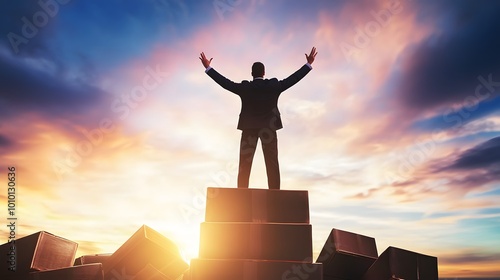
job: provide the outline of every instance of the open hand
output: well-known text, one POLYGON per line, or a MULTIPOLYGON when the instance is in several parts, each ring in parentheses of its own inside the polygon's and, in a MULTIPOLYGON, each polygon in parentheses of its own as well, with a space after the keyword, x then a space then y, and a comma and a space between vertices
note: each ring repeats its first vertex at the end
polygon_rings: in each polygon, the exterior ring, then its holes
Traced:
POLYGON ((308 63, 311 64, 313 63, 317 54, 316 48, 314 47, 313 47, 309 55, 305 54, 306 58, 308 63))
POLYGON ((211 62, 213 58, 210 58, 210 60, 207 59, 204 53, 205 52, 201 52, 199 59, 200 59, 204 67, 207 68, 209 67, 211 62))

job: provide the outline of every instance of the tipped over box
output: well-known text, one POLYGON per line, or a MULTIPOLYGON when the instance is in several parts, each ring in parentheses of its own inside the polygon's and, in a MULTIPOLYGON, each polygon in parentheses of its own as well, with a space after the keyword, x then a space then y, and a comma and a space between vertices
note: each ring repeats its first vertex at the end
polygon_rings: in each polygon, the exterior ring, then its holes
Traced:
POLYGON ((323 263, 323 272, 326 278, 335 279, 359 279, 378 258, 376 243, 374 238, 350 232, 337 229, 332 229, 318 257, 317 262, 323 263))
POLYGON ((183 261, 176 245, 170 240, 148 226, 144 225, 135 233, 115 252, 103 263, 103 267, 105 279, 122 278, 128 279, 133 278, 138 274, 149 264, 170 279, 175 279, 184 273, 188 268, 187 263, 183 261))
POLYGON ((90 264, 101 263, 101 264, 105 262, 111 255, 110 253, 108 254, 102 254, 84 255, 79 257, 75 260, 74 265, 74 266, 81 265, 90 264))
POLYGON ((73 263, 78 245, 77 243, 44 231, 41 231, 18 239, 13 243, 6 243, 0 246, 0 254, 7 257, 10 253, 14 261, 15 268, 15 272, 5 269, 0 270, 1 279, 9 280, 13 279, 17 280, 22 279, 28 279, 28 272, 49 270, 70 267, 73 263))
POLYGON ((98 263, 88 264, 76 266, 57 269, 41 271, 33 272, 29 273, 29 280, 63 280, 103 280, 104 278, 102 267, 102 264, 98 263))
POLYGON ((399 279, 412 280, 438 280, 437 258, 435 257, 422 254, 394 247, 388 247, 379 257, 364 275, 361 280, 399 279))

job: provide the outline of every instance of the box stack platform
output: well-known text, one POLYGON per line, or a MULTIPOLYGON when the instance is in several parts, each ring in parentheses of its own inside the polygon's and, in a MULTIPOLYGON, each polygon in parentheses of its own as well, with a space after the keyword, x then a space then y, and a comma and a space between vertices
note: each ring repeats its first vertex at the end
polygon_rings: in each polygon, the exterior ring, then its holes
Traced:
POLYGON ((4 256, 4 265, 0 272, 0 279, 5 280, 177 280, 364 280, 438 280, 438 261, 435 257, 390 246, 379 256, 374 238, 338 229, 332 229, 316 261, 312 257, 312 231, 309 215, 308 191, 294 190, 242 189, 232 188, 207 188, 205 220, 200 226, 200 240, 199 257, 191 260, 190 268, 182 258, 178 248, 174 242, 146 225, 142 226, 112 254, 99 254, 85 255, 75 259, 78 243, 44 231, 37 232, 7 243, 0 245, 0 255, 4 256))
POLYGON ((251 189, 208 188, 205 222, 201 224, 199 258, 191 260, 190 272, 187 276, 190 280, 233 280, 237 279, 248 280, 303 279, 316 280, 322 280, 323 269, 321 263, 312 263, 312 232, 309 218, 308 191, 251 189))

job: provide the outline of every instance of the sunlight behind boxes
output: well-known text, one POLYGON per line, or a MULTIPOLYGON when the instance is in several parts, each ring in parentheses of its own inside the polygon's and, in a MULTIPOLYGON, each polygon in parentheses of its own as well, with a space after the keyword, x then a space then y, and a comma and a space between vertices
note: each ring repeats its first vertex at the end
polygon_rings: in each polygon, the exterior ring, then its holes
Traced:
POLYGON ((190 280, 233 280, 238 279, 255 280, 297 279, 321 280, 323 271, 320 263, 312 263, 312 230, 309 221, 308 191, 217 188, 208 188, 205 220, 200 227, 200 241, 199 258, 191 260, 191 265, 189 273, 190 280))
POLYGON ((104 262, 103 266, 105 279, 111 279, 118 276, 125 276, 130 277, 136 275, 149 264, 171 279, 176 279, 188 269, 188 265, 183 260, 176 245, 170 240, 148 226, 144 225, 133 235, 115 252, 104 262))

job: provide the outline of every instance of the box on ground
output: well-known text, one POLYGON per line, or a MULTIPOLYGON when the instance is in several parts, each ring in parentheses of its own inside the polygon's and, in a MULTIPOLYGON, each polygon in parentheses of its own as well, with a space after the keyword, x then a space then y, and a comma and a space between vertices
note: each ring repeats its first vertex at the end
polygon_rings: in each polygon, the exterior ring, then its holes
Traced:
POLYGON ((160 271, 148 263, 143 269, 138 272, 132 280, 172 280, 169 278, 160 271))
POLYGON ((104 276, 102 268, 102 264, 98 263, 90 264, 76 266, 57 269, 51 270, 32 272, 31 271, 29 280, 93 280, 103 280, 104 276))
POLYGON ((205 259, 254 259, 300 261, 307 259, 312 260, 312 240, 311 225, 305 224, 270 224, 248 223, 210 223, 206 222, 201 224, 200 242, 199 257, 205 259))
POLYGON ((205 222, 250 222, 273 223, 309 223, 309 214, 308 191, 288 190, 250 189, 226 188, 207 188, 207 200, 205 218, 205 222))
MULTIPOLYGON (((30 271, 39 271, 62 268, 71 266, 74 260, 78 244, 74 242, 44 231, 41 231, 18 239, 13 243, 6 243, 0 246, 0 255, 4 256, 15 261, 16 272, 9 271, 7 268, 0 270, 0 279, 20 279, 27 276, 30 271)), ((7 262, 1 262, 7 265, 7 262)))
MULTIPOLYGON (((347 279, 335 277, 326 275, 323 275, 323 280, 347 280, 347 279)), ((356 280, 358 280, 357 278, 356 280)))
POLYGON ((149 227, 144 225, 137 231, 115 252, 103 263, 105 279, 109 279, 121 277, 125 277, 132 278, 136 275, 149 264, 171 279, 175 279, 189 268, 187 263, 183 261, 176 245, 170 240, 156 231, 149 227))
POLYGON ((422 279, 429 280, 438 280, 437 258, 432 256, 425 255, 394 247, 388 247, 379 257, 363 276, 363 280, 397 279, 414 280, 418 280, 422 279))
POLYGON ((80 265, 98 263, 103 263, 112 255, 109 253, 107 254, 103 254, 85 255, 81 256, 76 259, 73 265, 80 265))
POLYGON ((374 238, 354 233, 336 229, 332 229, 318 257, 317 262, 323 263, 323 273, 325 277, 344 279, 348 280, 353 279, 359 279, 377 259, 378 255, 375 240, 374 238))
POLYGON ((192 259, 189 274, 189 280, 239 280, 237 279, 252 280, 301 279, 316 280, 322 280, 322 265, 317 263, 305 262, 266 261, 262 260, 231 260, 209 259, 192 259))

